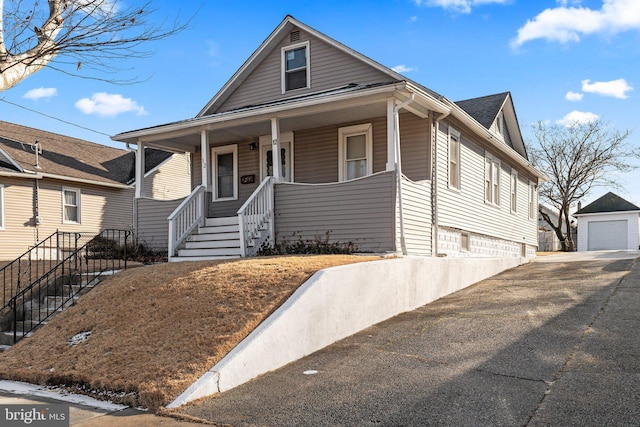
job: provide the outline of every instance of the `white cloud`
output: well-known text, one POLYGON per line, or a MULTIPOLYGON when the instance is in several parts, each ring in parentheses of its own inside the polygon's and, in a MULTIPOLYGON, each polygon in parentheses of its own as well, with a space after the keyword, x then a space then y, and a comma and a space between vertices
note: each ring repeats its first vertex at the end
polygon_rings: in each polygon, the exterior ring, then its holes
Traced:
POLYGON ((560 2, 560 7, 546 9, 519 29, 517 35, 511 42, 511 47, 516 48, 531 40, 542 39, 563 43, 580 41, 581 36, 595 34, 615 34, 634 29, 640 29, 640 2, 636 0, 603 0, 602 8, 598 10, 580 6, 567 6, 571 4, 579 4, 579 2, 569 1, 560 2))
POLYGON ((595 82, 591 83, 588 79, 582 81, 582 90, 585 92, 598 94, 602 96, 608 96, 620 99, 624 99, 628 98, 627 92, 634 89, 627 83, 625 79, 621 79, 605 82, 595 82))
POLYGON ((583 124, 592 122, 598 120, 599 116, 593 113, 589 112, 582 112, 574 110, 566 115, 561 119, 557 120, 556 123, 568 127, 578 124, 583 124))
POLYGON ((44 98, 50 98, 57 95, 57 88, 47 88, 41 87, 34 89, 30 90, 23 95, 23 98, 34 100, 38 100, 44 98))
POLYGON ((391 68, 394 71, 398 73, 405 73, 415 71, 418 69, 414 67, 409 67, 401 64, 391 68))
POLYGON ((458 13, 463 13, 467 14, 470 13, 473 7, 485 4, 505 4, 510 0, 414 0, 414 3, 418 6, 442 7, 443 8, 458 13))
POLYGON ((585 94, 569 91, 565 96, 566 99, 570 101, 578 101, 582 100, 582 99, 584 95, 585 94))
POLYGON ((125 112, 134 112, 138 115, 146 115, 147 113, 144 107, 138 105, 137 102, 129 98, 125 98, 119 94, 110 94, 103 92, 93 93, 92 98, 84 98, 77 101, 75 105, 80 111, 86 114, 95 114, 99 116, 112 117, 125 112))

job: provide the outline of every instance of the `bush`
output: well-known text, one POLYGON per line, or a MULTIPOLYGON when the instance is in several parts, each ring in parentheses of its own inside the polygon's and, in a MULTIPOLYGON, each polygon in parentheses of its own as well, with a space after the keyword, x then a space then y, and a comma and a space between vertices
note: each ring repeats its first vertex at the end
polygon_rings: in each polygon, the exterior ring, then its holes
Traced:
POLYGON ((293 242, 285 241, 281 243, 277 243, 273 246, 264 243, 258 252, 258 256, 305 254, 321 255, 328 254, 352 254, 358 251, 358 247, 352 242, 330 242, 330 231, 327 231, 323 237, 317 235, 312 239, 304 240, 299 236, 297 241, 293 242))

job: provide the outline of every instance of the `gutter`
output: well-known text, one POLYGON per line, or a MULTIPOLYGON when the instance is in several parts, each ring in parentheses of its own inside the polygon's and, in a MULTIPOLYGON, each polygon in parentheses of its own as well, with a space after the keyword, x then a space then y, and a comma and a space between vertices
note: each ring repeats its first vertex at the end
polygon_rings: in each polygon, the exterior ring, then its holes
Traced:
POLYGON ((48 178, 60 180, 64 181, 75 182, 94 185, 99 186, 122 189, 128 189, 132 187, 129 185, 117 183, 112 183, 100 182, 87 179, 64 176, 52 174, 45 173, 41 173, 39 178, 48 178))

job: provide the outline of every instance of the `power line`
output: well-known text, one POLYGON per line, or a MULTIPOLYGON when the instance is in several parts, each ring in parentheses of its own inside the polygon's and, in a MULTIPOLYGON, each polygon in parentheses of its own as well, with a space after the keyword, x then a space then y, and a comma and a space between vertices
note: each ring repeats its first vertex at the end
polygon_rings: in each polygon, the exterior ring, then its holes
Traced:
POLYGON ((83 126, 52 116, 30 108, 21 105, 13 102, 8 101, 4 98, 0 98, 0 101, 23 109, 43 116, 66 124, 70 125, 98 134, 109 137, 112 135, 99 131, 83 126))

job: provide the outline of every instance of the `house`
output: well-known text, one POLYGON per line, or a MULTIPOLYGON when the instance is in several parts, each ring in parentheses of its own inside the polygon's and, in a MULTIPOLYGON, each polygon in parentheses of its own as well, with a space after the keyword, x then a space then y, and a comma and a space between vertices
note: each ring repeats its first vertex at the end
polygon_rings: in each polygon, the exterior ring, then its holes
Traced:
POLYGON ((578 210, 574 215, 578 220, 578 251, 617 250, 638 250, 640 246, 640 208, 615 194, 609 192, 588 205, 578 210))
MULTIPOLYGON (((135 154, 129 150, 118 149, 21 125, 0 121, 0 243, 0 260, 10 260, 17 257, 57 230, 81 233, 84 241, 106 228, 132 229, 134 220, 133 200, 134 194, 135 154)), ((149 197, 183 199, 190 192, 187 156, 148 149, 145 167, 149 197)))
MULTIPOLYGON (((538 224, 538 251, 557 251, 561 249, 561 243, 553 229, 540 213, 539 213, 538 224)), ((544 205, 540 204, 538 208, 538 212, 542 211, 551 219, 554 224, 558 224, 558 212, 544 205)), ((571 236, 574 243, 577 243, 577 224, 575 219, 571 219, 570 222, 571 236)), ((562 233, 566 235, 566 223, 564 220, 561 226, 562 233)))
MULTIPOLYGON (((535 256, 537 245, 537 185, 543 177, 529 162, 510 92, 454 102, 359 53, 288 15, 194 118, 121 133, 111 138, 135 146, 190 153, 193 164, 192 192, 179 206, 143 199, 144 182, 136 180, 136 207, 154 241, 168 231, 167 245, 171 259, 250 256, 259 253, 260 248, 320 240, 353 245, 363 252, 434 255, 535 256)), ((138 149, 136 173, 140 174, 145 151, 138 149)))

